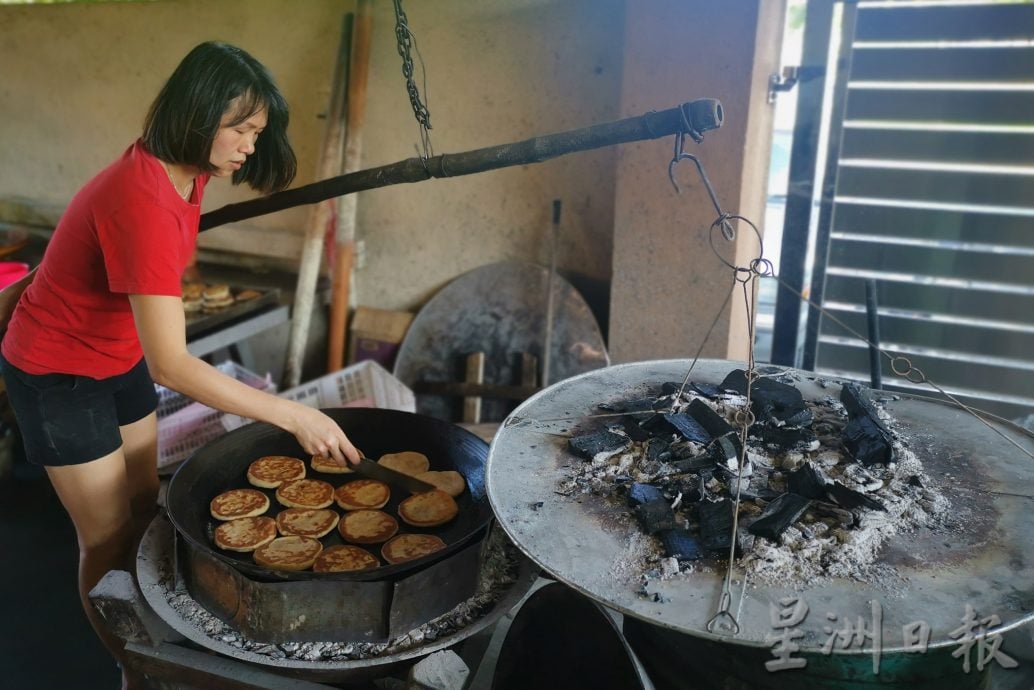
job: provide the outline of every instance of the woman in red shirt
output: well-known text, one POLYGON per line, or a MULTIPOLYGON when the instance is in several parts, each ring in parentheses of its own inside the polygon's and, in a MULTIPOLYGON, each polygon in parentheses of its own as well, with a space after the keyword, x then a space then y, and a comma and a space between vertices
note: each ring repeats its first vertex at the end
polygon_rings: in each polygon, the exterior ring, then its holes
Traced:
POLYGON ((75 526, 80 547, 79 589, 88 618, 113 654, 121 658, 121 644, 106 631, 86 595, 108 570, 128 567, 132 546, 155 514, 158 487, 155 382, 219 410, 271 423, 293 434, 306 453, 327 455, 342 463, 358 460, 358 453, 336 422, 317 410, 251 388, 187 353, 180 280, 194 250, 204 188, 210 177, 224 177, 266 193, 284 189, 294 177, 297 162, 286 137, 288 106, 265 68, 247 53, 226 43, 208 42, 194 48, 171 75, 147 114, 143 136, 75 195, 59 222, 37 270, 0 293, 0 324, 10 318, 0 351, 2 369, 29 461, 42 464, 75 526))

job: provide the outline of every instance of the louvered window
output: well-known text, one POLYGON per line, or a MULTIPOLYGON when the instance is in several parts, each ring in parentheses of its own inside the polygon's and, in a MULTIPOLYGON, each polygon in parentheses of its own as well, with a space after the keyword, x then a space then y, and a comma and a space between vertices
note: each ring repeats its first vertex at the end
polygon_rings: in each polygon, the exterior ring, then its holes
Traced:
MULTIPOLYGON (((879 323, 883 347, 910 358, 928 377, 965 402, 1012 419, 1034 411, 1034 3, 860 2, 845 13, 848 45, 844 96, 838 144, 831 146, 836 176, 831 208, 820 222, 818 247, 829 247, 825 262, 818 258, 811 296, 859 333, 866 334, 865 280, 875 279, 878 287, 879 323)), ((870 378, 867 345, 829 318, 810 318, 802 365, 822 373, 863 380, 870 378)), ((885 387, 921 393, 932 392, 893 375, 882 358, 885 387)))

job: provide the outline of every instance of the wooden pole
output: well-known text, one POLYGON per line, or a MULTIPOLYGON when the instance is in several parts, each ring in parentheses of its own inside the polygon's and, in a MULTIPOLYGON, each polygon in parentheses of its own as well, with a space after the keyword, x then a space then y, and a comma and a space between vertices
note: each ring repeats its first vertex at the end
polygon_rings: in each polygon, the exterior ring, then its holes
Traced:
MULTIPOLYGON (((304 356, 315 298, 315 294, 327 226, 333 212, 332 196, 316 201, 310 211, 304 236, 298 278, 295 292, 284 378, 288 388, 296 386, 300 383, 304 356)), ((350 46, 351 17, 346 15, 343 22, 337 57, 333 74, 333 79, 323 142, 317 174, 317 179, 324 179, 339 174, 341 170, 342 142, 344 137, 345 98, 350 46)))
POLYGON ((444 154, 426 159, 414 158, 317 182, 256 199, 227 205, 201 215, 200 231, 304 204, 314 204, 324 200, 357 192, 401 183, 474 174, 501 168, 540 162, 565 154, 635 141, 654 139, 679 133, 687 134, 701 141, 703 133, 721 127, 723 116, 721 104, 716 99, 699 99, 662 111, 654 111, 638 116, 594 126, 456 154, 444 154))
MULTIPOLYGON (((327 373, 341 369, 344 365, 344 352, 347 339, 347 321, 350 302, 350 288, 354 254, 357 198, 354 194, 337 199, 337 216, 330 314, 328 329, 328 350, 327 373)), ((368 71, 372 33, 372 0, 359 0, 353 30, 351 59, 349 64, 346 129, 343 174, 348 174, 358 171, 361 157, 362 133, 368 78, 368 71)))

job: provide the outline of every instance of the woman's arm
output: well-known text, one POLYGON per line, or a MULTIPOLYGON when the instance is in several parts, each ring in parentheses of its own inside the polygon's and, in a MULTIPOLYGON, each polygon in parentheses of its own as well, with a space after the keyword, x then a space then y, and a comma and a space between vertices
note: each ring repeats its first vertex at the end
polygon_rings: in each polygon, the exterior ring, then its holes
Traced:
POLYGON ((293 434, 306 453, 330 456, 339 462, 358 462, 359 454, 337 423, 320 411, 252 388, 226 375, 189 353, 186 348, 185 321, 181 298, 168 296, 130 295, 136 326, 152 378, 158 383, 216 409, 273 424, 293 434))
POLYGON ((5 330, 8 324, 21 295, 34 278, 38 265, 17 281, 0 290, 0 331, 5 330))

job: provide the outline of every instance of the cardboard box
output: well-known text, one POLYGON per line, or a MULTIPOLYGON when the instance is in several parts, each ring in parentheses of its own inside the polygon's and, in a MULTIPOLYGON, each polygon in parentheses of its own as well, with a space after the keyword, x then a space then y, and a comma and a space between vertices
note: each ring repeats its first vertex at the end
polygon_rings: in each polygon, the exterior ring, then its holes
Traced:
POLYGON ((373 360, 389 371, 393 368, 394 361, 402 341, 414 317, 413 313, 361 307, 357 307, 351 323, 347 363, 351 364, 366 360, 373 360))

